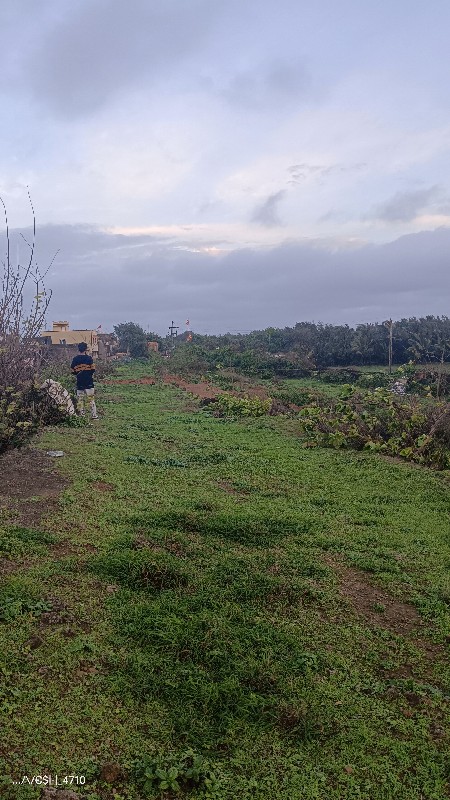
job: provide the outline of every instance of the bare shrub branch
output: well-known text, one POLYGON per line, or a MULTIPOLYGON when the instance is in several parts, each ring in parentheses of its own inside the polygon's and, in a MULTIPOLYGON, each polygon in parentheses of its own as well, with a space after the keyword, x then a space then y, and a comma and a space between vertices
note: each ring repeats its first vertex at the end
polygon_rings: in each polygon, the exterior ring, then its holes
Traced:
POLYGON ((55 259, 55 255, 43 273, 35 260, 36 240, 36 216, 29 191, 28 195, 32 216, 32 237, 30 242, 21 234, 23 240, 29 248, 29 254, 25 266, 19 263, 13 264, 11 257, 11 235, 6 205, 0 196, 0 202, 3 209, 6 240, 6 249, 1 283, 2 291, 0 298, 0 387, 12 387, 19 388, 32 382, 38 369, 41 356, 39 347, 36 340, 43 328, 52 293, 46 290, 44 280, 55 259), (27 309, 25 297, 29 291, 33 293, 27 309))

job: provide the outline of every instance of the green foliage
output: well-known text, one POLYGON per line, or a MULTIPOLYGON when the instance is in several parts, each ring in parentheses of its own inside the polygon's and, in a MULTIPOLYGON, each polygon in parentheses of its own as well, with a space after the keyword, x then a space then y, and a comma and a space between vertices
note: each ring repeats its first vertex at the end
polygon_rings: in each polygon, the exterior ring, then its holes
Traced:
POLYGON ((191 375, 198 375, 206 373, 211 363, 211 354, 206 354, 203 348, 193 343, 179 342, 171 354, 168 364, 169 370, 185 377, 191 375))
POLYGON ((416 367, 412 365, 406 365, 405 367, 401 367, 395 372, 402 377, 407 377, 407 388, 408 392, 423 396, 442 398, 447 398, 450 394, 450 373, 444 371, 441 364, 435 367, 416 367))
POLYGON ((226 393, 218 395, 215 405, 223 414, 232 416, 249 417, 259 417, 268 414, 272 404, 272 399, 268 398, 264 400, 258 397, 251 397, 247 396, 243 398, 226 393))
POLYGON ((45 545, 53 543, 57 540, 53 535, 40 530, 36 530, 24 527, 14 526, 8 527, 0 526, 0 555, 9 556, 9 557, 23 555, 27 553, 38 553, 45 552, 45 545))
POLYGON ((150 531, 154 528, 160 528, 195 532, 216 537, 220 537, 245 544, 264 545, 272 543, 281 537, 292 535, 299 537, 308 533, 313 527, 310 515, 301 512, 296 515, 282 514, 270 514, 268 510, 263 516, 243 510, 239 513, 227 512, 213 512, 207 509, 176 509, 164 512, 152 511, 132 517, 134 523, 143 526, 145 530, 150 531))
POLYGON ((185 585, 188 579, 188 573, 182 561, 170 553, 156 552, 146 548, 140 549, 123 548, 92 558, 89 568, 101 575, 118 580, 121 584, 137 588, 143 588, 160 590, 166 588, 185 585))
POLYGON ((357 369, 346 368, 342 367, 329 367, 329 368, 320 372, 316 373, 317 379, 325 383, 339 384, 354 383, 359 379, 360 373, 357 369))
POLYGON ((392 382, 392 377, 386 372, 375 371, 359 374, 359 375, 354 382, 357 386, 363 389, 374 389, 388 387, 392 382))
POLYGON ((119 345, 120 351, 128 352, 132 358, 148 358, 147 336, 144 330, 139 324, 130 322, 114 325, 114 331, 119 341, 119 345))
POLYGON ((213 790, 217 782, 216 777, 211 764, 206 758, 190 749, 179 755, 173 754, 165 756, 142 756, 134 761, 132 767, 132 774, 137 783, 141 786, 147 797, 155 797, 168 791, 172 792, 187 791, 195 787, 200 789, 213 790))
POLYGON ((18 389, 9 386, 7 387, 0 387, 0 452, 8 448, 22 445, 36 431, 38 424, 38 420, 33 403, 33 396, 30 389, 18 389))
POLYGON ((348 387, 348 397, 331 401, 326 405, 313 404, 300 412, 300 422, 309 444, 338 448, 366 449, 400 457, 439 469, 447 469, 450 465, 450 414, 448 406, 435 405, 426 407, 408 398, 398 398, 385 389, 376 389, 372 392, 362 393, 356 388, 348 387))
POLYGON ((300 407, 314 402, 318 402, 320 398, 320 393, 313 388, 298 386, 287 385, 279 390, 273 392, 274 399, 279 401, 285 405, 288 406, 292 404, 300 407))
MULTIPOLYGON (((33 386, 26 386, 18 389, 10 386, 0 388, 0 453, 8 449, 23 446, 39 428, 51 424, 56 424, 67 421, 67 415, 53 404, 47 402, 46 397, 33 386)), ((77 424, 73 419, 72 424, 77 424)))
MULTIPOLYGON (((232 367, 242 373, 268 378, 277 375, 287 377, 299 377, 309 375, 312 370, 333 367, 363 366, 372 364, 387 365, 389 330, 382 322, 361 324, 353 328, 347 325, 336 325, 307 322, 299 322, 292 327, 264 329, 247 334, 212 336, 193 335, 193 342, 203 361, 213 370, 232 367)), ((450 320, 447 316, 438 317, 429 316, 422 318, 411 318, 395 321, 393 328, 393 364, 405 363, 412 358, 417 362, 431 366, 450 361, 450 320)), ((347 382, 347 377, 340 382, 347 382)))
POLYGON ((50 610, 51 605, 41 599, 39 592, 31 581, 24 578, 14 576, 4 580, 0 587, 0 622, 9 622, 22 615, 27 614, 38 615, 45 611, 50 610))
POLYGON ((62 423, 69 428, 86 428, 89 424, 88 417, 75 414, 71 414, 73 415, 66 416, 62 423))

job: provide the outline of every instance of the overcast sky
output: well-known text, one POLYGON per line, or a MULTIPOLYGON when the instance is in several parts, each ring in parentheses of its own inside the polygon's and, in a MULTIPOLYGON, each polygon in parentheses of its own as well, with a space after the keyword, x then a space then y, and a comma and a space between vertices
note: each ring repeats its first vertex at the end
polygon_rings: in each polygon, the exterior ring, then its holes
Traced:
MULTIPOLYGON (((1 0, 0 84, 2 117, 0 132, 0 189, 13 229, 29 226, 28 185, 36 208, 39 261, 43 266, 56 250, 60 250, 47 280, 54 293, 48 320, 67 318, 73 327, 110 329, 113 324, 131 320, 164 334, 171 320, 203 333, 289 325, 301 320, 356 323, 403 316, 448 313, 450 222, 450 99, 448 34, 450 23, 449 0, 213 0, 1 0)), ((13 256, 24 259, 24 241, 14 236, 13 256)))

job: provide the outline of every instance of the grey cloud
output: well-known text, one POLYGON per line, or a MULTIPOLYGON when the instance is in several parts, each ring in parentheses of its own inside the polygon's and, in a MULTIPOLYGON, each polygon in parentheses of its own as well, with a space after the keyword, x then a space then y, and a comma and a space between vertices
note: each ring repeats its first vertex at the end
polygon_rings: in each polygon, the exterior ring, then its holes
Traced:
POLYGON ((268 65, 258 66, 251 70, 239 72, 222 92, 223 97, 234 105, 242 106, 247 110, 259 111, 264 110, 272 111, 287 107, 295 107, 311 95, 311 81, 308 73, 302 61, 290 62, 278 60, 268 65))
POLYGON ((266 227, 275 227, 282 224, 278 214, 278 206, 280 202, 284 197, 286 193, 285 189, 270 195, 263 203, 257 206, 250 220, 266 227))
POLYGON ((213 9, 207 0, 192 0, 188 3, 181 0, 135 0, 130 5, 120 0, 91 0, 72 5, 70 12, 55 19, 24 65, 36 99, 45 104, 55 113, 64 117, 84 116, 96 110, 129 85, 141 86, 158 79, 197 48, 207 32, 220 4, 213 9))
POLYGON ((422 211, 426 210, 431 206, 438 201, 442 201, 444 197, 444 192, 442 187, 435 185, 427 189, 396 193, 391 199, 377 207, 369 219, 379 219, 388 222, 408 222, 414 219, 422 211))
POLYGON ((431 232, 405 236, 389 244, 364 246, 357 249, 326 249, 321 242, 298 242, 261 250, 243 249, 218 257, 175 249, 173 244, 150 236, 131 237, 115 236, 88 227, 52 226, 38 231, 38 258, 42 262, 59 247, 60 252, 48 280, 53 296, 49 318, 68 318, 73 326, 88 328, 102 324, 105 330, 129 318, 164 334, 171 319, 181 324, 189 317, 195 331, 212 332, 288 325, 303 320, 353 324, 390 317, 448 313, 446 299, 450 291, 450 275, 446 258, 450 247, 450 229, 444 228, 431 232))

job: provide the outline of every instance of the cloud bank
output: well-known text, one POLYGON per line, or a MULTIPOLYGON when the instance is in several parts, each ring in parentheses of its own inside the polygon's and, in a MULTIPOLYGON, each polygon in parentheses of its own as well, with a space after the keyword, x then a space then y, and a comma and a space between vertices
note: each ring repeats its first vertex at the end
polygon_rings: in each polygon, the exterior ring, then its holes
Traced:
MULTIPOLYGON (((272 326, 282 327, 303 320, 356 324, 362 322, 430 313, 447 314, 447 298, 450 291, 450 274, 447 263, 447 253, 450 248, 450 230, 445 228, 402 237, 388 244, 330 248, 329 243, 319 241, 286 243, 275 248, 243 249, 219 255, 180 249, 166 239, 148 235, 134 236, 114 235, 89 226, 48 226, 38 232, 37 256, 41 265, 48 262, 59 245, 63 246, 48 277, 48 283, 54 294, 48 319, 68 318, 73 327, 90 328, 101 324, 105 330, 120 322, 132 320, 164 335, 172 318, 181 326, 189 317, 193 329, 200 332, 244 331, 272 326)), ((13 252, 24 255, 17 230, 13 236, 13 252)))

